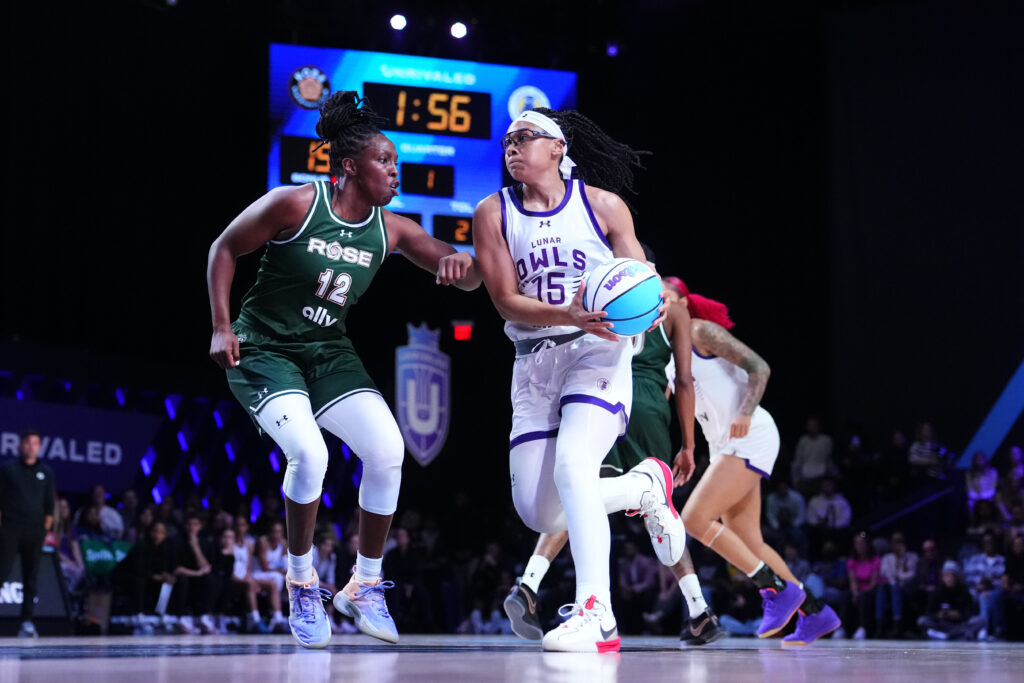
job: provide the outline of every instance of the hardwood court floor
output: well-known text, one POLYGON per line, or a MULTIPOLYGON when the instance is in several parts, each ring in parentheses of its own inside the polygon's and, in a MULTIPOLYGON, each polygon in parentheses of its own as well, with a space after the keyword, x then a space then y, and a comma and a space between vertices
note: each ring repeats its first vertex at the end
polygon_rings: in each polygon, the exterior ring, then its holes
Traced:
POLYGON ((624 637, 622 653, 615 655, 542 653, 537 645, 510 637, 404 636, 396 647, 357 635, 335 636, 329 650, 305 651, 295 645, 290 636, 183 636, 83 638, 0 639, 0 683, 102 681, 159 683, 216 681, 220 683, 363 681, 374 683, 396 683, 414 680, 442 682, 477 681, 602 683, 644 681, 675 681, 719 683, 754 681, 782 681, 786 683, 898 680, 925 683, 980 681, 995 683, 1024 680, 1024 643, 950 643, 891 641, 826 641, 801 651, 781 651, 777 641, 727 639, 706 648, 678 649, 676 638, 624 637))

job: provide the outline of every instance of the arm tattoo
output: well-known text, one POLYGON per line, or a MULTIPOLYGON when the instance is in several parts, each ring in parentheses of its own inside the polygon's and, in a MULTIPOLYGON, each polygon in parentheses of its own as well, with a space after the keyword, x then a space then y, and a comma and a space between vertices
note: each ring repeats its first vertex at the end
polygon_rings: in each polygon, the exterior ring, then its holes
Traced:
POLYGON ((764 393, 770 372, 768 364, 755 352, 718 324, 708 321, 701 321, 696 330, 695 339, 703 346, 714 354, 746 370, 749 375, 747 393, 741 408, 741 414, 752 415, 764 393))

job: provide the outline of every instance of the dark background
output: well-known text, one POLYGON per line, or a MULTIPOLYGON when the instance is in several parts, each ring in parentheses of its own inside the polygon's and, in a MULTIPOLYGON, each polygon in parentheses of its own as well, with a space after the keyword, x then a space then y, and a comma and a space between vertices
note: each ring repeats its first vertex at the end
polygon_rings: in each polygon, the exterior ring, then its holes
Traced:
MULTIPOLYGON (((1024 11, 1018 2, 729 2, 710 0, 524 5, 440 2, 430 12, 386 2, 223 2, 128 0, 112 3, 3 3, 6 104, 0 268, 0 366, 21 371, 58 372, 219 399, 229 397, 223 376, 208 359, 209 319, 204 270, 208 246, 234 215, 265 191, 267 45, 272 41, 410 53, 577 70, 580 108, 617 138, 655 153, 638 183, 636 232, 658 252, 661 273, 681 275, 694 291, 729 303, 739 336, 768 359, 774 372, 763 404, 777 417, 785 448, 792 448, 807 414, 818 413, 838 438, 855 431, 878 443, 891 428, 930 418, 949 447, 962 450, 1019 363, 1024 349, 1024 232, 1020 227, 1024 105, 1020 81, 1024 11), (411 28, 397 35, 386 24, 393 11, 405 11, 411 28), (446 27, 458 18, 470 25, 467 40, 453 41, 446 27), (618 41, 620 56, 605 56, 607 41, 618 41)), ((394 347, 406 343, 405 323, 425 321, 446 331, 441 347, 453 356, 453 416, 448 448, 423 476, 492 477, 496 492, 505 494, 511 350, 485 292, 441 291, 400 256, 388 259, 366 298, 349 316, 350 335, 389 401, 393 399, 394 347), (452 319, 476 320, 472 342, 451 341, 452 319)), ((242 263, 236 277, 235 306, 255 275, 256 255, 242 263)))

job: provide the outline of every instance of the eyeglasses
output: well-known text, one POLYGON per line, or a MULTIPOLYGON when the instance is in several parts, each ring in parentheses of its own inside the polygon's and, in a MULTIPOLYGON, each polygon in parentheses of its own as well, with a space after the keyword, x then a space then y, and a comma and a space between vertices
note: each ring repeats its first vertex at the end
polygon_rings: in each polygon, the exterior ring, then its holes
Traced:
POLYGON ((509 146, 519 147, 526 142, 538 138, 559 139, 554 136, 539 130, 529 129, 520 129, 510 132, 501 138, 500 143, 503 150, 507 150, 509 146))

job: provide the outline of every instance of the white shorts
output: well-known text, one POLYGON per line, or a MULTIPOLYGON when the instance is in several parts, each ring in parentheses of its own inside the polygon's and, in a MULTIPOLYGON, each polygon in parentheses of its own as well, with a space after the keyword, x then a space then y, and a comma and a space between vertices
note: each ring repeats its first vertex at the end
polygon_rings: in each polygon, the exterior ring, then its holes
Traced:
POLYGON ((625 434, 632 400, 632 375, 631 366, 633 347, 628 337, 617 343, 586 335, 574 341, 517 358, 514 365, 511 395, 513 414, 510 449, 529 440, 551 438, 557 435, 562 405, 574 402, 589 403, 607 409, 610 419, 619 420, 620 434, 625 434))
POLYGON ((725 438, 709 444, 711 463, 715 462, 723 455, 733 455, 746 461, 747 468, 769 479, 780 449, 780 436, 776 425, 769 412, 758 406, 752 416, 748 435, 739 439, 729 439, 726 433, 725 438))

